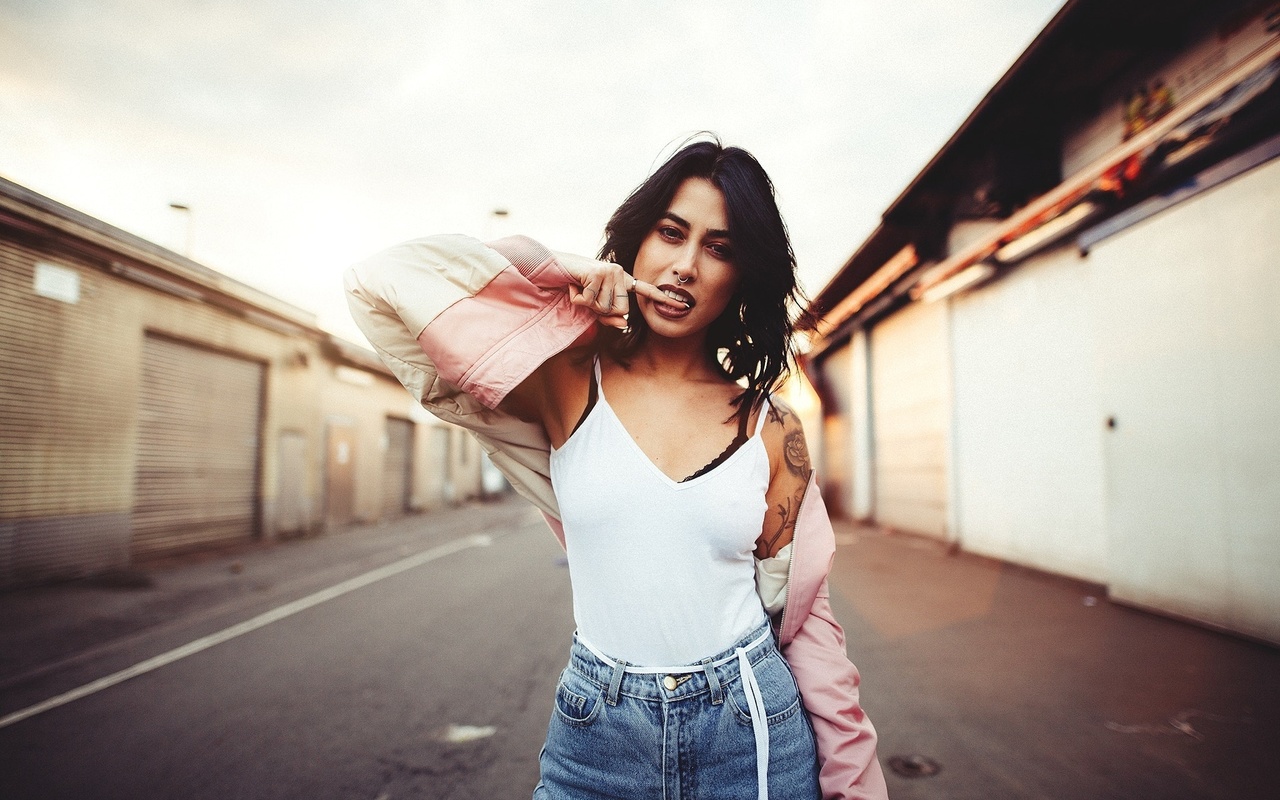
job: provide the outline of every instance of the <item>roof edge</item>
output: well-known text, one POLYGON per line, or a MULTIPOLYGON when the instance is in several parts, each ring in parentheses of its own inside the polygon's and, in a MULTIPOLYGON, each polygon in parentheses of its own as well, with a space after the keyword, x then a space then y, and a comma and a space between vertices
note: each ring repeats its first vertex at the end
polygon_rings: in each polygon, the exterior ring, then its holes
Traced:
POLYGON ((1046 42, 1055 35, 1064 22, 1084 0, 1067 0, 983 97, 944 144, 881 214, 882 220, 892 217, 931 171, 956 147, 959 141, 969 130, 1003 91, 1018 72, 1046 46, 1046 42))
POLYGON ((123 256, 205 289, 234 299, 293 324, 320 332, 315 314, 231 277, 135 234, 131 233, 50 198, 0 176, 0 208, 20 216, 42 228, 63 233, 99 247, 114 251, 123 256))

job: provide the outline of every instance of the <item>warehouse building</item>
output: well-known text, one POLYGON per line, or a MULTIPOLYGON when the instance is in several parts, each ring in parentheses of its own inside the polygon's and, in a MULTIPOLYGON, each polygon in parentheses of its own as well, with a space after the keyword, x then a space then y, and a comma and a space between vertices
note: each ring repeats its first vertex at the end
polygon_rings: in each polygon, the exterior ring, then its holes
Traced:
POLYGON ((941 539, 970 551, 1106 585, 1112 599, 1265 640, 1280 641, 1280 207, 1280 3, 1074 0, 1067 3, 901 195, 814 302, 823 320, 808 364, 823 401, 822 435, 828 503, 841 514, 941 539))
POLYGON ((419 408, 372 353, 319 330, 312 315, 149 242, 0 178, 0 588, 120 568, 143 558, 247 541, 266 540, 388 518, 479 495, 481 489, 480 452, 471 438, 419 408))

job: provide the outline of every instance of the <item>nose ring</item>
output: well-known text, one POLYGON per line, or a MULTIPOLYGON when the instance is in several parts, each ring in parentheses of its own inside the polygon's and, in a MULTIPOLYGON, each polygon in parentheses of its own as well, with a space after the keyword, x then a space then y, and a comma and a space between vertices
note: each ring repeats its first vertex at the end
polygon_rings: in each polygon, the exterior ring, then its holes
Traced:
POLYGON ((686 276, 681 276, 677 273, 676 277, 677 277, 678 284, 682 285, 692 280, 692 276, 684 277, 686 276))

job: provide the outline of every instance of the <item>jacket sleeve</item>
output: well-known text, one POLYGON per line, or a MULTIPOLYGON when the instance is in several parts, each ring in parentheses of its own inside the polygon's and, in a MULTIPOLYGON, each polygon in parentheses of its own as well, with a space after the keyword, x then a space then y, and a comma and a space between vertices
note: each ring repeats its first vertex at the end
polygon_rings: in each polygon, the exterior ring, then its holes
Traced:
POLYGON ((861 707, 859 696, 860 678, 858 670, 846 655, 843 630, 832 614, 825 582, 795 637, 783 651, 795 677, 815 732, 820 764, 820 783, 824 800, 886 800, 887 788, 877 754, 875 729, 861 707))
POLYGON ((526 237, 511 237, 486 245, 466 236, 444 235, 413 240, 394 246, 356 265, 346 273, 345 283, 352 316, 372 345, 409 391, 425 405, 456 395, 459 390, 491 410, 541 364, 590 330, 596 318, 589 310, 571 304, 565 288, 573 281, 564 263, 581 257, 553 253, 526 237))
POLYGON ((824 800, 885 800, 887 793, 884 775, 878 760, 876 731, 860 705, 860 673, 847 656, 844 632, 831 611, 828 577, 835 552, 834 532, 814 476, 812 476, 796 523, 787 601, 779 632, 783 655, 791 667, 815 733, 820 767, 820 783, 824 800))
POLYGON ((540 365, 594 329, 595 314, 570 302, 565 288, 573 279, 564 264, 581 257, 554 253, 525 237, 510 237, 487 245, 465 236, 445 235, 411 240, 385 250, 355 265, 343 276, 352 317, 384 363, 420 404, 442 419, 471 430, 517 491, 534 502, 551 520, 560 516, 549 483, 548 441, 540 425, 523 421, 497 408, 505 396, 540 365))

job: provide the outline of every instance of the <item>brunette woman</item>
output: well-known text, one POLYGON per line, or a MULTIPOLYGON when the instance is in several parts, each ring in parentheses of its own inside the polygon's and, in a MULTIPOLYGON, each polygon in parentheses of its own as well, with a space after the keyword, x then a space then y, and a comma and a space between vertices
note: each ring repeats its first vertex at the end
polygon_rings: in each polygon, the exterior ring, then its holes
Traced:
POLYGON ((535 798, 842 798, 886 796, 872 729, 858 702, 858 673, 846 657, 842 631, 831 615, 825 582, 835 545, 796 415, 773 393, 788 373, 797 296, 794 258, 767 174, 747 151, 701 140, 680 150, 632 193, 610 219, 599 260, 556 254, 521 236, 484 245, 462 236, 431 237, 399 245, 356 266, 346 278, 354 316, 381 356, 415 397, 435 413, 472 430, 518 491, 539 506, 568 552, 577 630, 556 694, 535 798))

